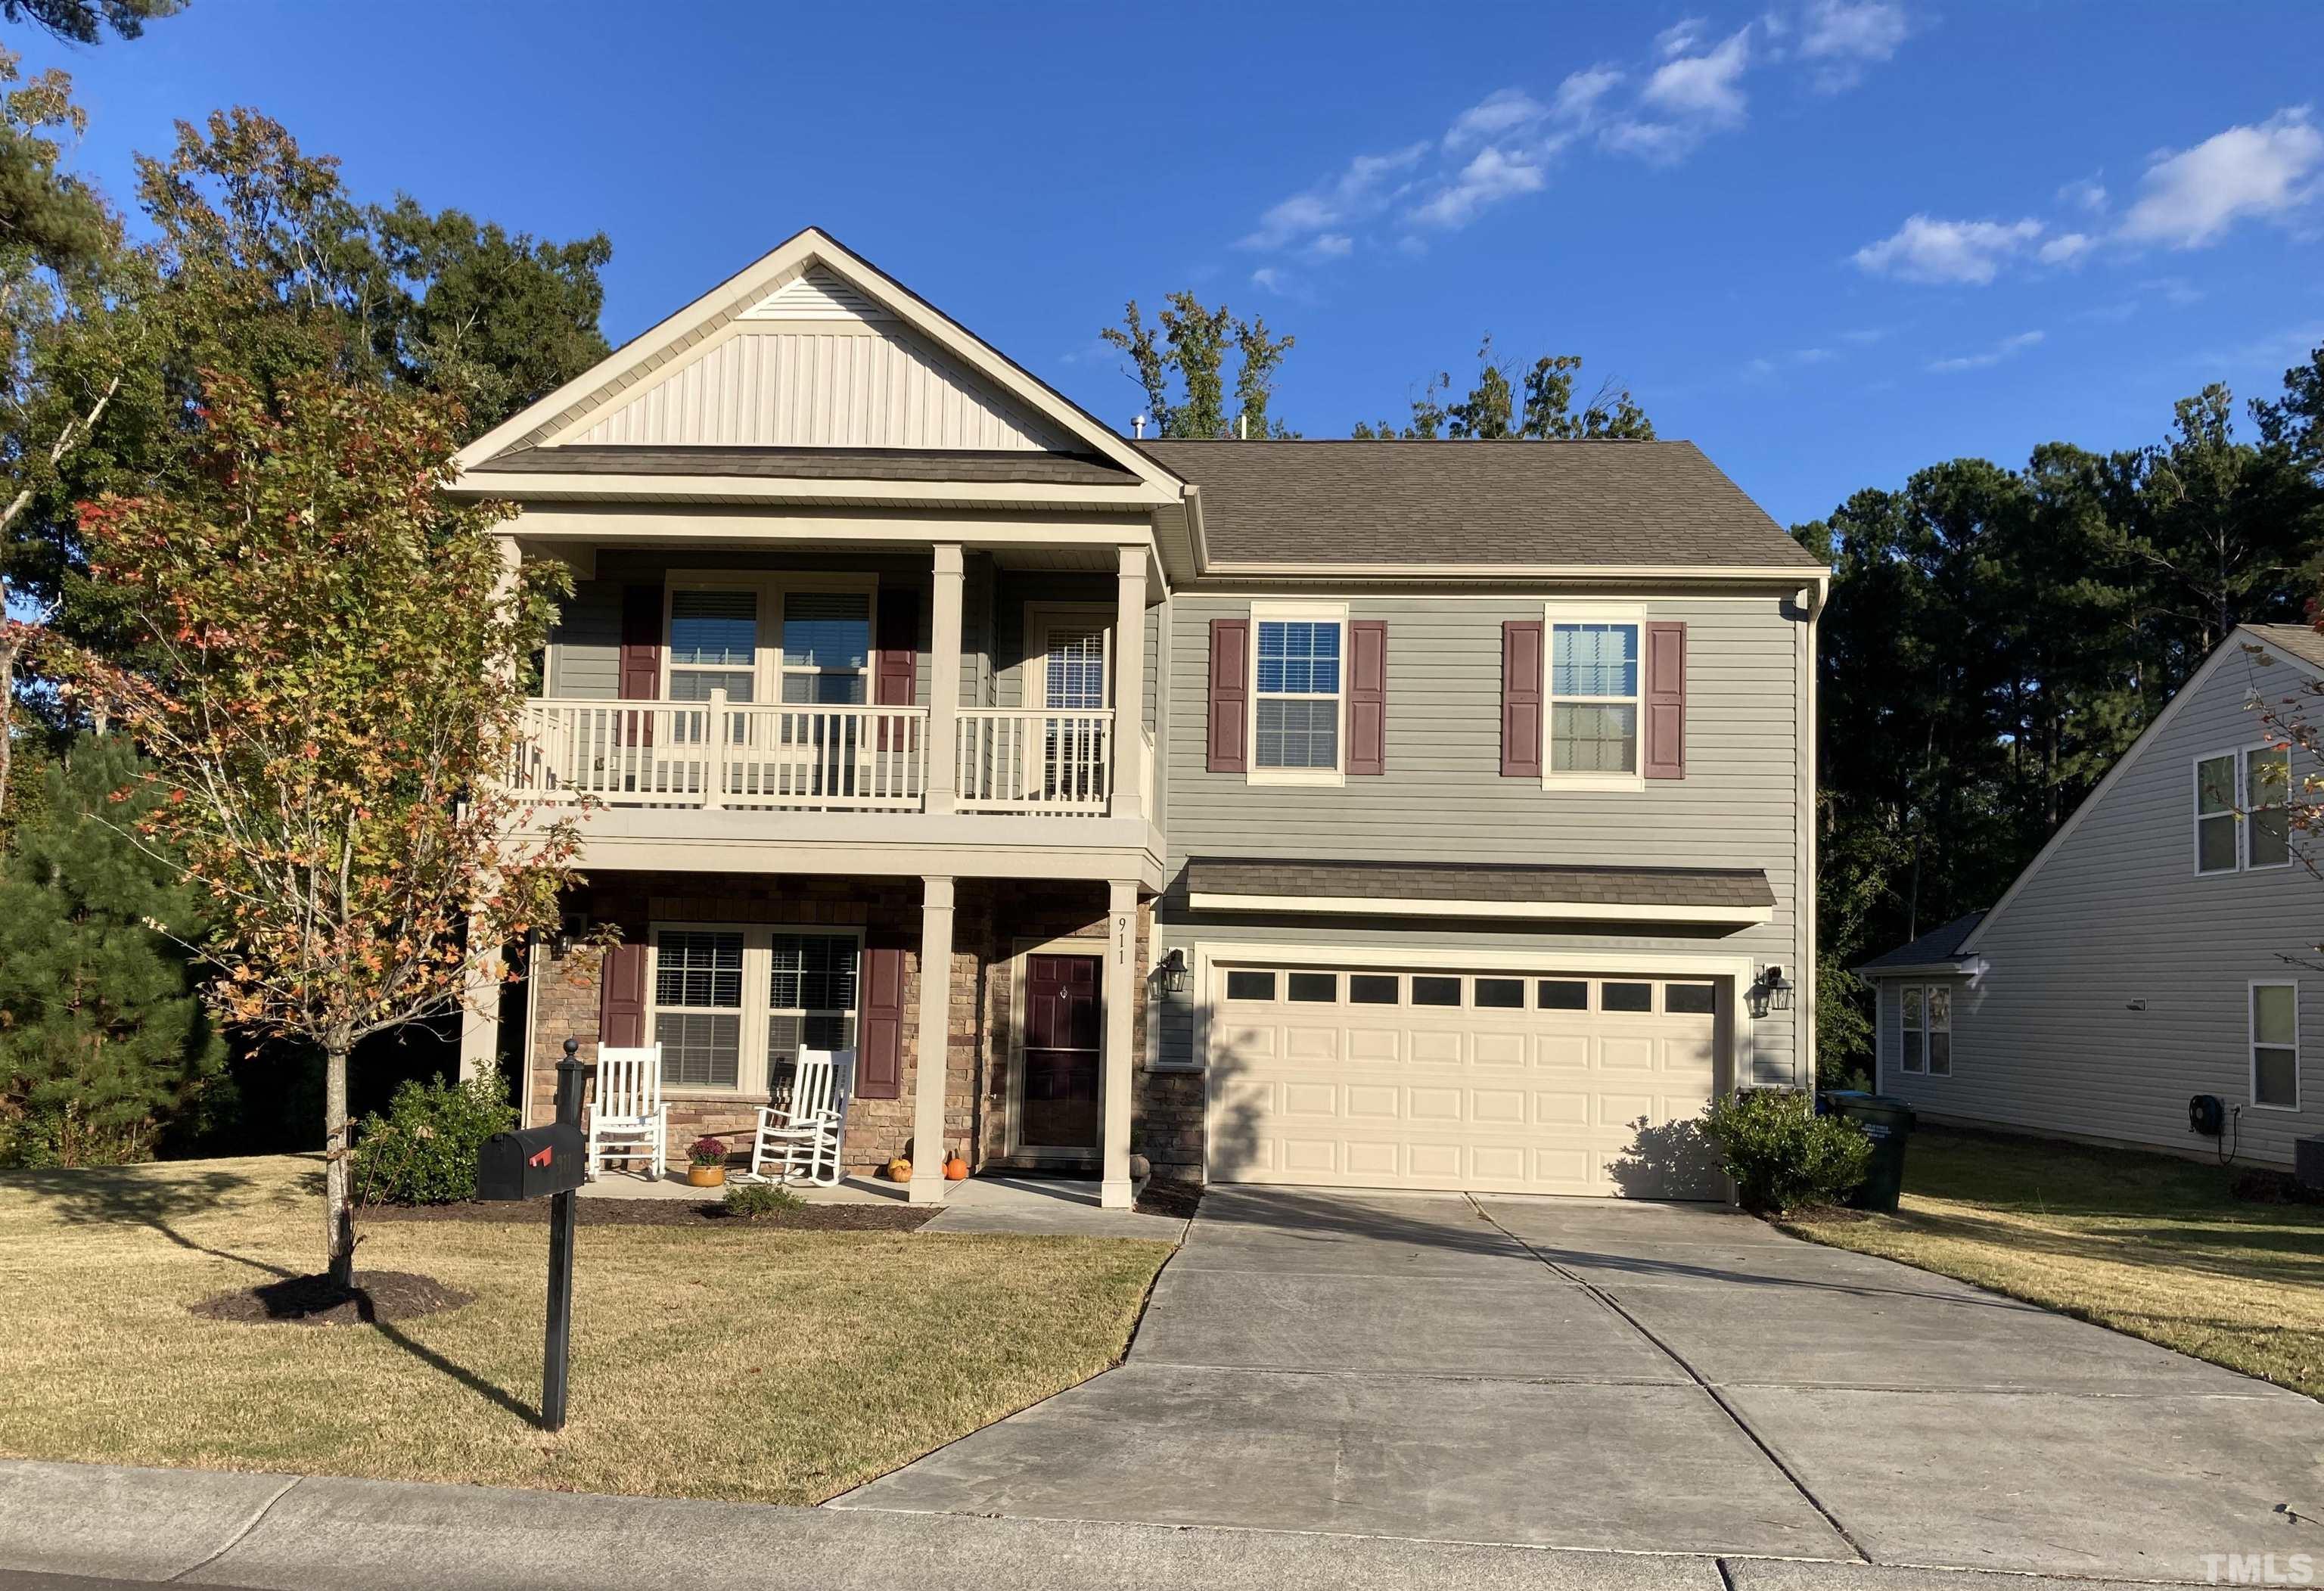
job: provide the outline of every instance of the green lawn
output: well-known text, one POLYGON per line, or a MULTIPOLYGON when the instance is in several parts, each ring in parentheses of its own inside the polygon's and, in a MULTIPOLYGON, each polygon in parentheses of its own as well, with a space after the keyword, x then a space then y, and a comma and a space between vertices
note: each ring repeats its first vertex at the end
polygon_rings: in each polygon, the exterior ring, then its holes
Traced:
POLYGON ((0 1456, 282 1471, 804 1503, 831 1496, 1109 1367, 1120 1358, 1167 1244, 1090 1239, 770 1230, 761 1226, 583 1226, 578 1235, 570 1424, 554 1437, 535 1427, 545 1301, 546 1227, 466 1221, 377 1222, 364 1228, 358 1268, 419 1272, 477 1295, 467 1307, 395 1325, 315 1327, 200 1320, 186 1306, 209 1295, 317 1268, 323 1228, 313 1161, 283 1158, 165 1164, 114 1171, 0 1173, 0 1341, 8 1344, 8 1395, 0 1401, 0 1456))
POLYGON ((1897 1216, 1805 1215, 1785 1227, 1821 1243, 1895 1259, 2101 1324, 2324 1399, 2324 1207, 2273 1205, 2238 1200, 2228 1192, 2234 1170, 2179 1158, 1924 1126, 1910 1142, 1903 1206, 1897 1216))

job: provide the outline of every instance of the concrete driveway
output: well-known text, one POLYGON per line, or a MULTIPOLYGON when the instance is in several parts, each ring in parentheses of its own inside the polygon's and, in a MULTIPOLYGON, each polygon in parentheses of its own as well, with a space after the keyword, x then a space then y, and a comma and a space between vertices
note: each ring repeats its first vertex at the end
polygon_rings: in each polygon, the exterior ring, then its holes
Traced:
POLYGON ((1160 1280, 1125 1364, 856 1491, 832 1507, 1333 1532, 1420 1540, 2200 1581, 2217 1577, 2206 1554, 2323 1553, 2324 1405, 2163 1349, 1888 1262, 1797 1243, 1748 1217, 1704 1207, 1214 1189, 1160 1280))

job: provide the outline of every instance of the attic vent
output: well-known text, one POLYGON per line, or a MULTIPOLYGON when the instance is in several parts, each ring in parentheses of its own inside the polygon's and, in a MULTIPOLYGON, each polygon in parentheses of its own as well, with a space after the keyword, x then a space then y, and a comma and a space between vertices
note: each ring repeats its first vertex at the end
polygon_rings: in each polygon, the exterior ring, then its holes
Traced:
POLYGON ((736 319, 746 320, 887 320, 894 319, 887 310, 829 272, 813 267, 744 310, 736 319))

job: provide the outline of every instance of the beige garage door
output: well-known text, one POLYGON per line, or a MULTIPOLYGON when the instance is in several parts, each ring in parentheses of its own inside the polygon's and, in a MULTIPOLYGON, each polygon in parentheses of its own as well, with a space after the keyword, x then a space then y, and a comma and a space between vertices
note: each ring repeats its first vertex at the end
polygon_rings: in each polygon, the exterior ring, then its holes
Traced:
POLYGON ((1685 1124, 1698 1114, 1714 1092, 1719 985, 1661 977, 1333 970, 1256 967, 1215 968, 1210 1029, 1208 1135, 1211 1178, 1222 1181, 1658 1198, 1719 1197, 1720 1179, 1685 1124))

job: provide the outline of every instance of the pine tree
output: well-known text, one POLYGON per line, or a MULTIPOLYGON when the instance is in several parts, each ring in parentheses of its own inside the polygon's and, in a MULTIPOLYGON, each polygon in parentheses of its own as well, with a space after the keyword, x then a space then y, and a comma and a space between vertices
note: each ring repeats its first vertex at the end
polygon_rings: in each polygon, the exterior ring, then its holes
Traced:
POLYGON ((107 1165, 149 1158, 161 1131, 195 1127, 200 1116, 226 1103, 225 1047, 195 994, 185 944, 199 941, 200 926, 194 899, 173 869, 144 849, 132 827, 156 801, 132 747, 121 736, 86 736, 47 773, 45 796, 16 833, 0 865, 0 1164, 107 1165))

